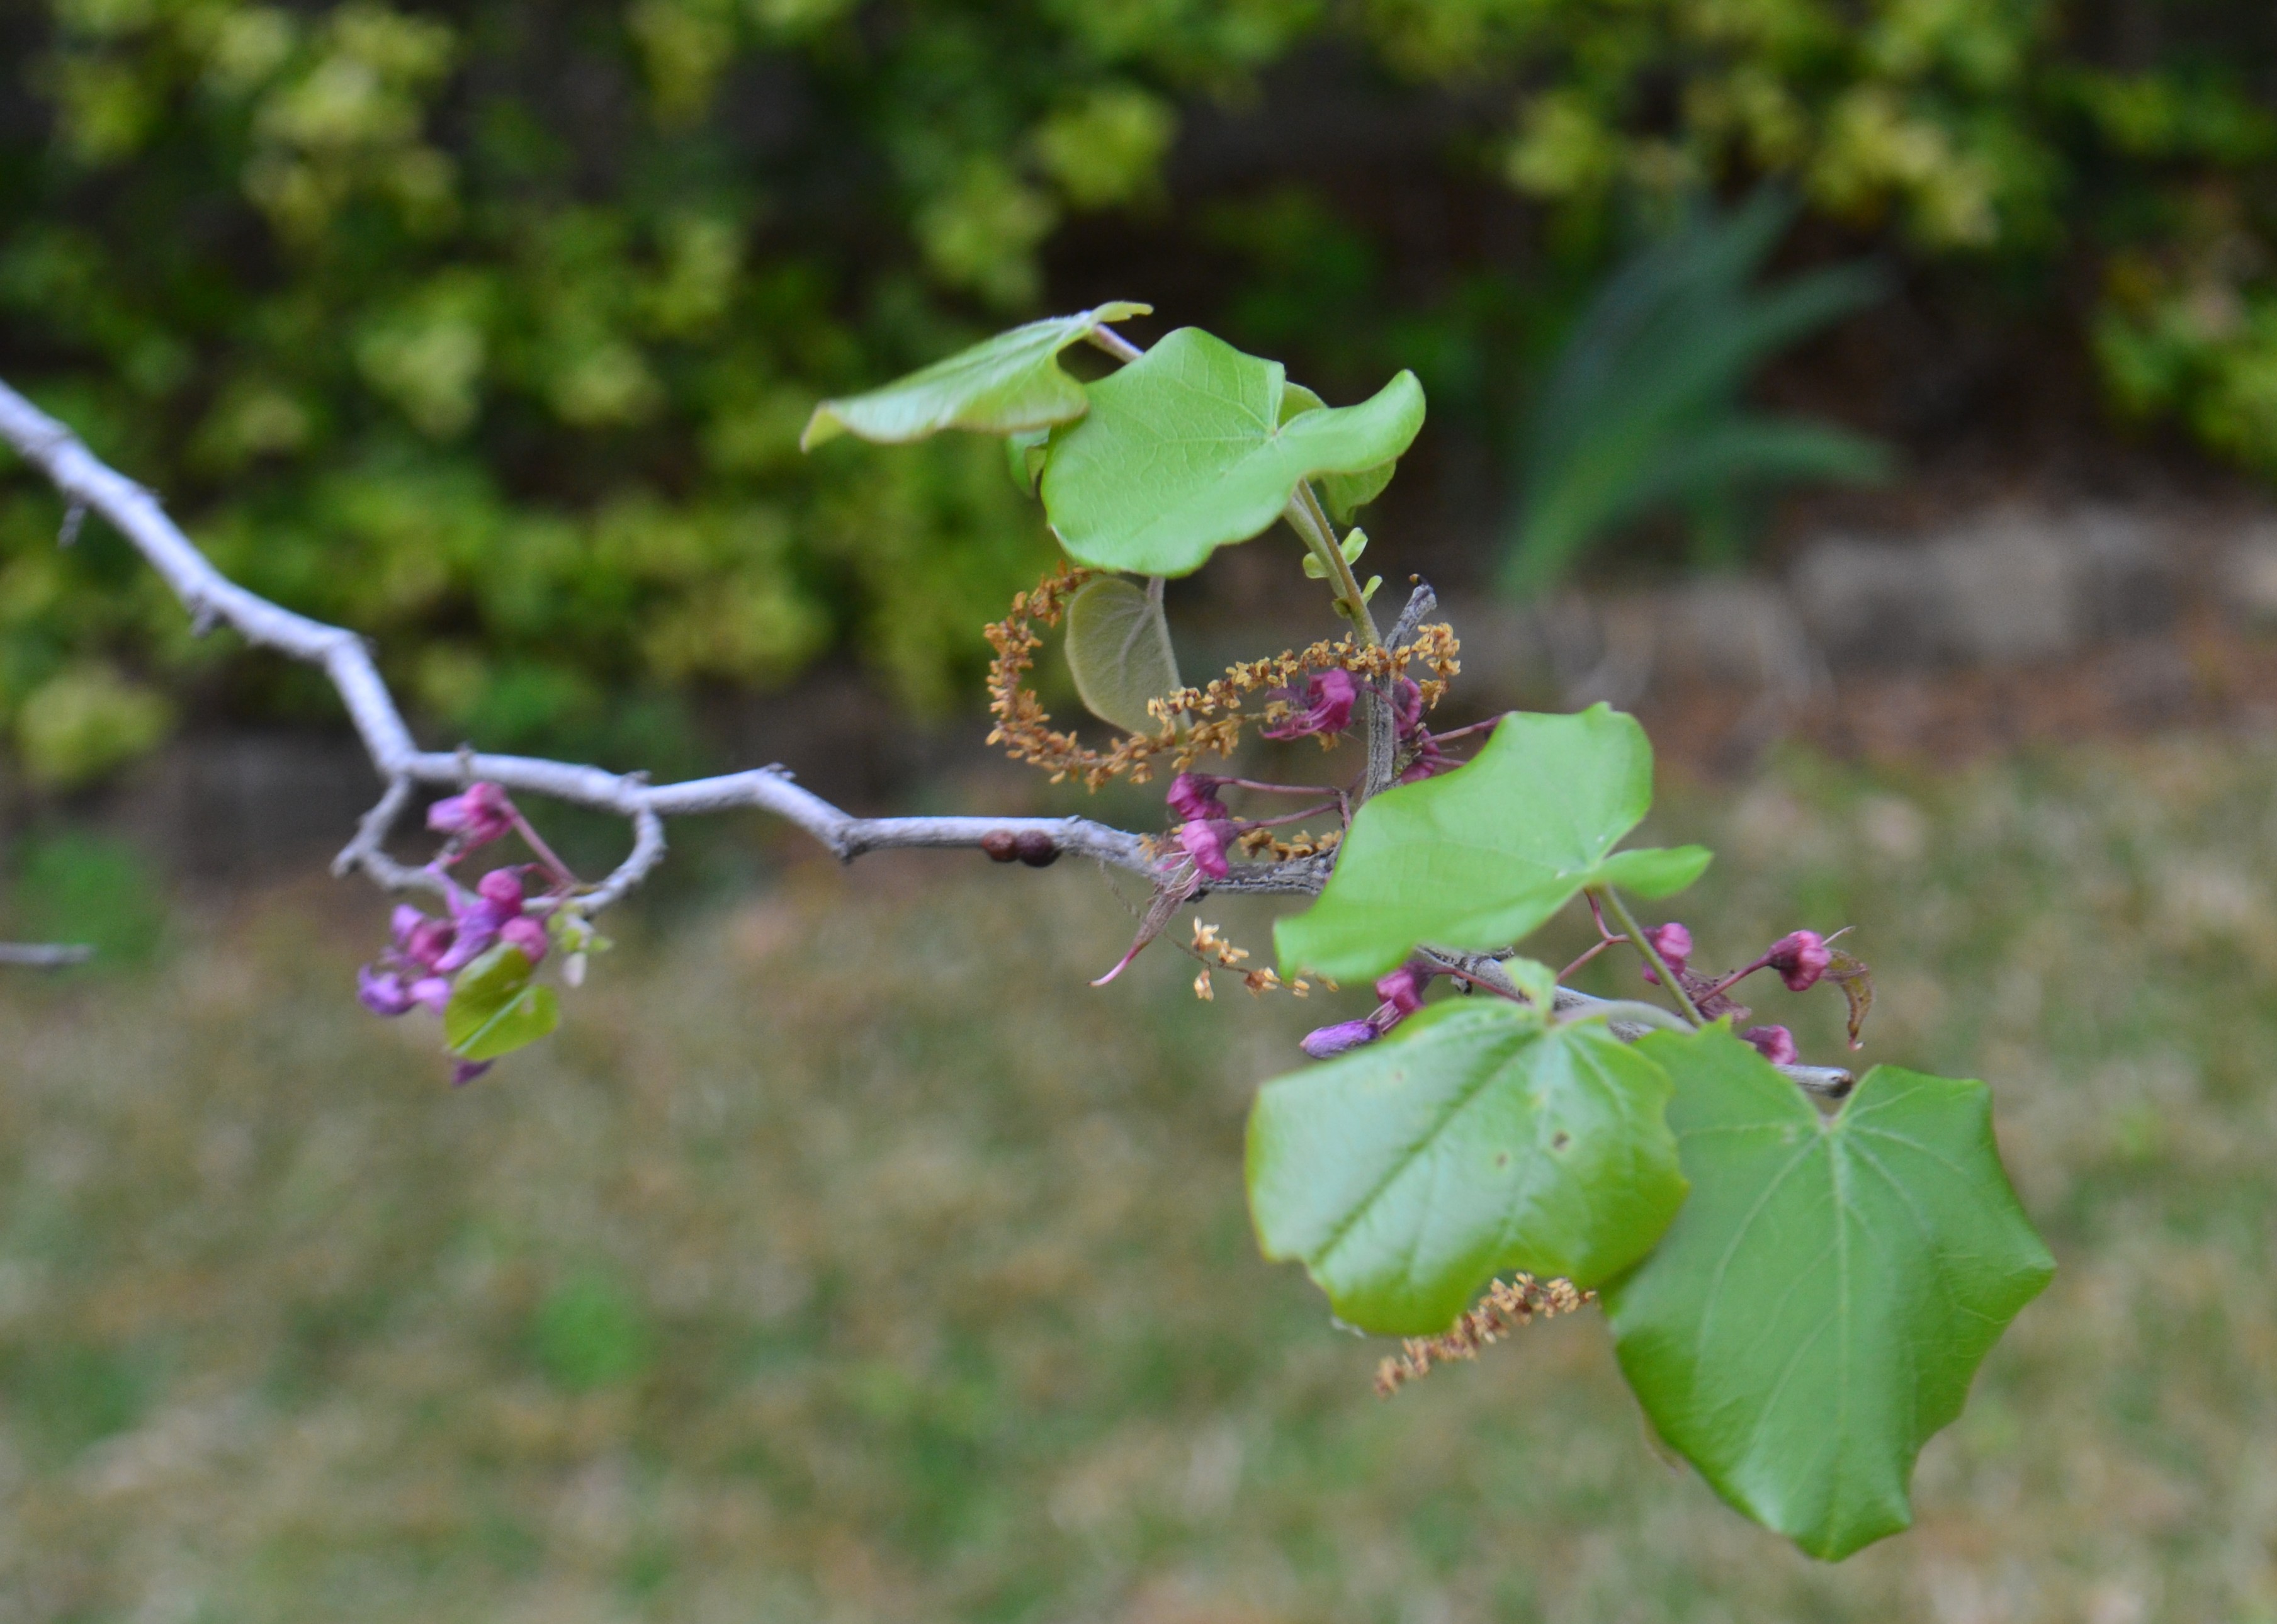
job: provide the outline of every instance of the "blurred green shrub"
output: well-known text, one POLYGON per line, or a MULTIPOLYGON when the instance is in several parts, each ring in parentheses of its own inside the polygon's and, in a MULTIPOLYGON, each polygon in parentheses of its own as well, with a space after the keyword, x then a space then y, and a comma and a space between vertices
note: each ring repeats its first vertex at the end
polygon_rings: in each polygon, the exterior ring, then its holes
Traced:
POLYGON ((1690 515, 1694 562, 1728 565, 1752 539, 1751 512, 1778 486, 1800 481, 1869 482, 1886 476, 1892 461, 1885 446, 1828 423, 1746 410, 1740 394, 1756 368, 1786 347, 1880 295, 1885 280, 1870 264, 1822 270, 1764 289, 1751 286, 1793 213, 1787 200, 1768 190, 1726 216, 1696 205, 1672 229, 1635 252, 1603 286, 1577 319, 1535 401, 1519 455, 1519 501, 1511 526, 1504 579, 1521 593, 1550 584, 1613 528, 1658 506, 1677 505, 1690 515))
MULTIPOLYGON (((2099 277, 2092 339, 2125 406, 2178 416, 2228 456, 2277 468, 2277 286, 2270 187, 2277 123, 2255 97, 2277 63, 2264 8, 2233 0, 2110 15, 2082 0, 1836 1, 1319 0, 37 0, 0 14, 0 367, 168 499, 255 589, 379 635, 409 692, 440 726, 498 744, 605 734, 614 716, 701 686, 764 687, 836 646, 855 648, 913 701, 939 704, 982 655, 974 629, 1050 552, 978 443, 886 460, 840 446, 802 462, 795 436, 815 398, 902 371, 1040 302, 1047 247, 1090 212, 1154 205, 1184 108, 1329 37, 1415 83, 1451 88, 1463 129, 1443 162, 1497 171, 1553 224, 1542 263, 1427 294, 1371 265, 1350 197, 1321 194, 1251 243, 1228 305, 1306 332, 1327 385, 1341 348, 1396 343, 1426 373, 1443 425, 1508 395, 1479 342, 1511 306, 1603 260, 1628 204, 1781 175, 1817 214, 2017 286, 2099 277)), ((305 678, 245 668, 187 637, 175 606, 100 528, 58 555, 54 502, 21 480, 0 492, 0 728, 61 675, 131 656, 245 702, 313 703, 305 678)), ((1205 239, 1245 237, 1231 197, 1191 216, 1205 239)))

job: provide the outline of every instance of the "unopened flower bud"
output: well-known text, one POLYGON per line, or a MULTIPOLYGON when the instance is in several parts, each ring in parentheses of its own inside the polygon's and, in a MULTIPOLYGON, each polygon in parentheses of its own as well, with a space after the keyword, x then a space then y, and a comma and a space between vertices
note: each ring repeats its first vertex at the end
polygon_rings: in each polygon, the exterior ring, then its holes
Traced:
MULTIPOLYGON (((1680 922, 1672 921, 1644 931, 1645 938, 1672 972, 1681 975, 1694 949, 1694 942, 1688 928, 1680 922)), ((1642 969, 1644 980, 1658 985, 1660 979, 1649 963, 1642 969)))
POLYGON ((493 1061, 460 1061, 454 1064, 451 1084, 454 1087, 463 1086, 484 1075, 492 1068, 493 1061))
POLYGON ((1328 1059, 1374 1041, 1382 1034, 1367 1019, 1344 1022, 1314 1030, 1302 1039, 1299 1046, 1308 1056, 1316 1059, 1328 1059))
POLYGON ((510 915, 520 911, 525 895, 522 878, 518 871, 510 866, 489 871, 476 883, 477 895, 494 907, 510 915))
POLYGON ((504 922, 499 932, 499 941, 519 949, 533 966, 542 962, 547 952, 548 943, 544 926, 537 919, 524 914, 504 922))
POLYGON ((1428 971, 1410 964, 1388 974, 1375 982, 1375 990, 1378 997, 1393 1008, 1400 1018, 1413 1014, 1421 1007, 1421 994, 1430 980, 1428 971))
POLYGON ((1799 1051, 1792 1033, 1781 1025, 1749 1027, 1740 1034, 1744 1041, 1755 1047, 1766 1060, 1775 1065, 1787 1065, 1796 1063, 1799 1051))
POLYGON ((1806 991, 1822 977, 1831 963, 1832 954, 1822 936, 1809 930, 1797 930, 1773 944, 1764 958, 1767 965, 1776 971, 1790 991, 1806 991))

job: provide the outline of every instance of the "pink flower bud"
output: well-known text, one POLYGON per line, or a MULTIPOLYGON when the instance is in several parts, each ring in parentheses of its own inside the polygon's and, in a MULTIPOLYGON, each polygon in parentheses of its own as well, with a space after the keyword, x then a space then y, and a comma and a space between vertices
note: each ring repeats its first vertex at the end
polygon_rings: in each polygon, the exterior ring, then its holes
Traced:
MULTIPOLYGON (((1694 949, 1694 942, 1687 927, 1680 922, 1672 921, 1644 931, 1645 938, 1672 972, 1681 976, 1694 949)), ((1642 969, 1643 977, 1648 982, 1657 985, 1661 980, 1648 962, 1642 969)))
POLYGON ((451 1084, 454 1087, 462 1086, 487 1073, 495 1063, 491 1061, 461 1061, 454 1064, 451 1084))
POLYGON ((1421 995, 1430 978, 1428 971, 1410 964, 1376 980, 1374 989, 1380 999, 1391 1006, 1400 1018, 1413 1014, 1421 1007, 1421 995))
POLYGON ((1184 823, 1177 831, 1178 842, 1192 858, 1199 873, 1221 880, 1229 876, 1230 870, 1225 850, 1236 834, 1230 821, 1206 820, 1184 823))
POLYGON ((500 837, 513 827, 516 810, 502 788, 495 783, 477 781, 461 794, 438 801, 429 808, 427 820, 429 829, 461 837, 468 846, 480 845, 500 837))
POLYGON ((1310 675, 1304 691, 1302 705, 1276 726, 1261 729, 1262 736, 1283 741, 1313 735, 1342 733, 1349 727, 1359 689, 1351 673, 1338 667, 1310 675))
POLYGON ((1799 1051, 1792 1033, 1781 1025, 1749 1027, 1740 1034, 1743 1040, 1756 1048, 1767 1061, 1775 1065, 1793 1064, 1796 1062, 1799 1051))
POLYGON ((1217 791, 1230 780, 1211 774, 1181 772, 1173 778, 1166 796, 1166 803, 1182 821, 1230 820, 1230 813, 1218 798, 1217 791))
POLYGON ((1344 1022, 1314 1030, 1301 1041, 1300 1047, 1308 1056, 1321 1060, 1328 1059, 1374 1041, 1381 1035, 1374 1025, 1366 1018, 1344 1022))
POLYGON ((477 895, 508 917, 520 912, 525 893, 521 873, 512 866, 486 872, 476 883, 477 895))
POLYGON ((538 920, 526 915, 520 915, 505 922, 499 931, 499 941, 519 949, 533 966, 542 962, 546 954, 548 943, 545 929, 538 920))
POLYGON ((1790 991, 1805 992, 1819 980, 1831 964, 1832 954, 1822 937, 1814 931, 1796 930, 1772 945, 1765 957, 1764 963, 1778 972, 1790 991))

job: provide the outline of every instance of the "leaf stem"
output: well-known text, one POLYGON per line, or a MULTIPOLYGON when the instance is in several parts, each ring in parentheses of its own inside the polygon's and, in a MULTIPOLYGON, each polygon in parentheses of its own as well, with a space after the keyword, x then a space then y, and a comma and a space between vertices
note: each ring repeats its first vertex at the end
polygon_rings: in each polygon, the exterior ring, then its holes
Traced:
POLYGON ((1682 983, 1660 956, 1627 907, 1611 886, 1591 887, 1588 895, 1600 899, 1614 915, 1629 942, 1652 967, 1664 987, 1670 991, 1685 1014, 1696 1027, 1707 1023, 1682 983))
POLYGON ((1336 601, 1344 606, 1366 647, 1380 647, 1382 642, 1359 585, 1336 538, 1334 526, 1308 480, 1299 481, 1283 514, 1336 586, 1336 601))

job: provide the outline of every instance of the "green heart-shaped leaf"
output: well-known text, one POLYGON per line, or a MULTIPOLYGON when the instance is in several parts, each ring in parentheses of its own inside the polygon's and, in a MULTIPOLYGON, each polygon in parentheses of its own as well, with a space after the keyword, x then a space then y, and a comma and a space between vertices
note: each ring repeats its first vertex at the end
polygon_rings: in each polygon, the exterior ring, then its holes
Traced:
POLYGON ((2049 1281, 2054 1262, 2021 1209, 1999 1160, 1984 1086, 1877 1066, 1834 1117, 1826 1119, 1754 1050, 1721 1027, 1689 1034, 1651 1033, 1635 1046, 1664 1064, 1677 1086, 1669 1113, 1693 1192, 1666 1237, 1645 1262, 1604 1293, 1623 1370, 1659 1433, 1740 1510, 1823 1559, 1837 1559, 1910 1523, 1908 1479, 1923 1443, 1958 1414, 1976 1367, 2008 1323, 2049 1281))
POLYGON ((1588 885, 1615 884, 1647 897, 1666 896, 1693 882, 1711 858, 1702 847, 1611 852, 1650 806, 1652 782, 1651 747, 1634 719, 1600 704, 1575 715, 1515 713, 1504 718, 1475 759, 1451 774, 1391 789, 1367 802, 1356 815, 1325 890, 1309 911, 1278 921, 1275 936, 1283 975, 1307 967, 1343 980, 1373 976, 1396 966, 1419 942, 1485 952, 1517 942, 1588 885))
POLYGON ((1372 1332, 1417 1335, 1445 1330, 1493 1275, 1513 1269, 1592 1286, 1641 1257, 1665 1230, 1685 1196, 1673 1138, 1663 1116, 1671 1086, 1660 1067, 1592 1022, 1546 1027, 1534 1012, 1502 1001, 1441 1006, 1410 1019, 1393 1036, 1263 1086, 1252 1112, 1246 1147, 1252 1214, 1265 1256, 1302 1260, 1342 1319, 1372 1332))
POLYGON ((468 964, 456 977, 444 1015, 444 1033, 448 1052, 466 1061, 485 1061, 509 1053, 550 1034, 559 1025, 559 1000, 551 987, 532 984, 533 964, 519 949, 500 942, 468 964))
POLYGON ((1171 332, 1137 361, 1088 387, 1092 410, 1080 422, 1055 431, 1040 485, 1048 516, 1070 556, 1086 566, 1147 575, 1181 576, 1198 568, 1216 547, 1259 535, 1280 515, 1299 481, 1321 474, 1361 474, 1393 461, 1405 450, 1424 421, 1423 392, 1412 373, 1403 371, 1370 400, 1354 407, 1302 411, 1283 421, 1288 385, 1281 365, 1253 357, 1195 328, 1171 332))
POLYGON ((1116 301, 1078 314, 1033 322, 995 336, 872 392, 852 397, 822 401, 815 409, 800 439, 805 450, 847 431, 876 443, 908 443, 950 428, 1006 434, 1042 428, 1083 416, 1089 401, 1083 387, 1057 364, 1060 352, 1100 325, 1152 311, 1146 304, 1116 301))
MULTIPOLYGON (((1387 487, 1397 470, 1396 459, 1355 473, 1329 473, 1319 476, 1320 495, 1329 514, 1338 523, 1350 523, 1359 507, 1375 499, 1387 487)), ((1325 408, 1325 401, 1305 385, 1289 382, 1285 386, 1282 421, 1285 423, 1303 412, 1325 408)))
POLYGON ((1110 575, 1086 583, 1069 600, 1066 615, 1065 655, 1082 703, 1095 715, 1130 733, 1152 734, 1160 727, 1146 705, 1176 690, 1181 684, 1163 612, 1157 597, 1127 580, 1110 575))

